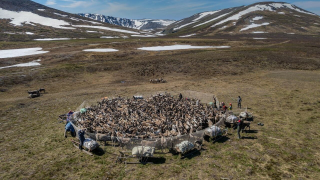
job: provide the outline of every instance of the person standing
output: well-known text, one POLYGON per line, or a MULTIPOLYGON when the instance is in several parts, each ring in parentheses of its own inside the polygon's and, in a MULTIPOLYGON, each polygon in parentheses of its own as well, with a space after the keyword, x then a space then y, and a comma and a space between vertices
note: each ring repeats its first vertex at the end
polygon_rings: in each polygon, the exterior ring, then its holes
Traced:
POLYGON ((79 145, 79 149, 82 150, 83 148, 83 144, 85 140, 84 133, 85 135, 85 129, 80 129, 78 132, 78 137, 80 141, 79 145))
POLYGON ((239 95, 237 100, 238 104, 238 108, 242 109, 241 108, 241 104, 242 100, 240 96, 239 95))
POLYGON ((241 138, 240 133, 242 126, 243 121, 240 119, 240 116, 239 119, 237 123, 237 129, 238 139, 240 139, 241 138))
POLYGON ((214 95, 213 97, 213 108, 217 108, 216 101, 216 99, 214 95))

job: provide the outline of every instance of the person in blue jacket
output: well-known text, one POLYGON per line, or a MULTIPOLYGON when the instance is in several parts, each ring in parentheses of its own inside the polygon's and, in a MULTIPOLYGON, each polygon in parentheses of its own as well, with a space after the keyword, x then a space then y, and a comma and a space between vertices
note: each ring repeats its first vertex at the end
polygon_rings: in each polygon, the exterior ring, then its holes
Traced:
POLYGON ((65 127, 65 131, 64 135, 66 139, 67 137, 67 133, 66 135, 67 132, 71 132, 71 134, 74 138, 75 134, 75 131, 71 123, 72 122, 67 122, 66 126, 65 127))

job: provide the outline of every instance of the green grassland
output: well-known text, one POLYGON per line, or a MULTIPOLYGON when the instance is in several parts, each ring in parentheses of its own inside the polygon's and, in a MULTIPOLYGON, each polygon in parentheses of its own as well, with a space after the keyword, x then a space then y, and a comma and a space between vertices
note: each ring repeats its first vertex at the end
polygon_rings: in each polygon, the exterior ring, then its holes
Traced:
MULTIPOLYGON (((41 47, 51 53, 32 56, 0 60, 0 66, 29 61, 41 58, 42 67, 0 69, 0 136, 1 152, 0 179, 224 179, 320 179, 319 129, 320 109, 320 37, 298 36, 292 38, 288 36, 275 36, 266 40, 254 40, 250 37, 236 36, 229 36, 216 39, 162 39, 158 38, 152 39, 92 39, 52 42, 0 42, 1 49, 33 47, 41 47), (216 142, 204 142, 203 150, 192 157, 181 159, 179 155, 168 153, 157 155, 164 161, 145 165, 115 164, 115 158, 121 148, 101 145, 101 150, 91 157, 72 146, 70 134, 67 139, 63 136, 65 124, 58 121, 59 115, 78 108, 83 102, 94 103, 102 97, 122 96, 129 97, 135 94, 150 94, 161 91, 170 92, 174 95, 180 92, 193 91, 200 93, 214 94, 222 101, 236 105, 236 98, 239 94, 243 100, 243 106, 253 113, 255 119, 251 126, 251 133, 243 133, 244 139, 237 139, 235 130, 229 129, 226 137, 216 142), (213 49, 149 52, 137 50, 136 48, 147 46, 170 45, 174 44, 207 45, 230 45, 231 49, 213 49), (81 51, 88 48, 116 48, 119 52, 107 53, 94 53, 81 51), (45 88, 47 92, 38 98, 29 99, 26 91, 41 88, 45 88), (160 77, 166 78, 167 84, 150 84, 149 79, 160 77), (257 122, 262 122, 265 126, 258 126, 257 122)), ((235 113, 242 111, 235 108, 235 113)))

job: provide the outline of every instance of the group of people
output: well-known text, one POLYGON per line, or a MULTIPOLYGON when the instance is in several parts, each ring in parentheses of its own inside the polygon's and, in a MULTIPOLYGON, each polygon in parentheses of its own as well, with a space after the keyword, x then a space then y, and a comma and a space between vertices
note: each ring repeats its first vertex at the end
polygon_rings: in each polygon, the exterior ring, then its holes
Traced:
MULTIPOLYGON (((237 122, 237 129, 238 139, 242 138, 241 137, 240 134, 241 129, 243 125, 243 121, 239 116, 239 120, 237 122)), ((233 103, 229 103, 229 107, 226 106, 224 102, 222 102, 220 107, 224 113, 227 111, 227 108, 230 112, 233 109, 232 104, 233 103)), ((242 109, 241 108, 242 99, 239 95, 237 99, 238 108, 242 109)), ((216 99, 217 98, 213 97, 213 105, 215 109, 216 107, 216 99)))
MULTIPOLYGON (((232 103, 229 103, 229 107, 228 108, 224 102, 222 102, 220 106, 220 108, 224 111, 222 112, 226 112, 226 110, 230 110, 231 112, 232 108, 233 110, 232 103)), ((239 95, 237 99, 238 107, 239 108, 241 109, 241 105, 242 99, 239 95)), ((216 99, 217 98, 213 97, 213 105, 215 109, 216 107, 216 99)))

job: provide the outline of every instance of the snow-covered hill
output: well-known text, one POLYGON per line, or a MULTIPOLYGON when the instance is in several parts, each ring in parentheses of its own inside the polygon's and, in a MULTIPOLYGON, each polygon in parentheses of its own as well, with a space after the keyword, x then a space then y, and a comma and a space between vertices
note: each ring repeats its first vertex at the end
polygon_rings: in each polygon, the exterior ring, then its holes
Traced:
POLYGON ((320 34, 320 17, 313 13, 309 12, 289 3, 271 2, 264 2, 260 3, 256 3, 251 5, 207 12, 199 13, 171 24, 162 33, 179 35, 181 37, 189 37, 198 35, 230 34, 263 33, 267 33, 308 34, 320 34))
POLYGON ((79 13, 78 15, 92 19, 102 22, 105 22, 110 24, 117 25, 129 28, 137 29, 142 30, 151 29, 155 29, 164 28, 171 24, 175 22, 174 20, 148 19, 134 19, 120 18, 98 14, 84 13, 79 13))

